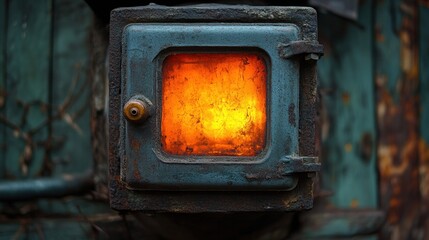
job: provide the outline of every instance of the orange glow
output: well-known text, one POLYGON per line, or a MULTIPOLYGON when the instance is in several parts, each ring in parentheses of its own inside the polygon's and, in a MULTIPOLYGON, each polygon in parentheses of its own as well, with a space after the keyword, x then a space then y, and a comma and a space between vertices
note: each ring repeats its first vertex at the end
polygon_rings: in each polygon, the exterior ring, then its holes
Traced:
POLYGON ((162 74, 162 109, 161 124, 162 146, 167 153, 179 155, 245 156, 255 156, 265 148, 266 122, 266 86, 267 72, 264 59, 260 55, 253 53, 182 53, 168 56, 163 63, 162 74))

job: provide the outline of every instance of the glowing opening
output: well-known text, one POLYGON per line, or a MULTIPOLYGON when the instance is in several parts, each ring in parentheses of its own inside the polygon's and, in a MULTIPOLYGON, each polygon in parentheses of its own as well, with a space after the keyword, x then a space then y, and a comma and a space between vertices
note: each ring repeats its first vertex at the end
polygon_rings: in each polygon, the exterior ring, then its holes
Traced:
POLYGON ((161 140, 163 150, 170 154, 179 155, 239 156, 256 156, 265 148, 266 130, 266 104, 267 72, 265 59, 256 53, 241 53, 182 53, 169 55, 163 62, 162 71, 162 95, 161 140))

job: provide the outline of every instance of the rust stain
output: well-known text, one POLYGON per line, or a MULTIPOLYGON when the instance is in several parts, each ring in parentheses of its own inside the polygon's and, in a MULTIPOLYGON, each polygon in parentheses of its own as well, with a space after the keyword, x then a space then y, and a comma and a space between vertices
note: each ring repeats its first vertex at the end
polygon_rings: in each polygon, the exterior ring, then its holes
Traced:
POLYGON ((135 179, 135 180, 139 181, 141 180, 141 176, 139 170, 138 161, 139 160, 135 159, 133 161, 133 175, 135 179))
POLYGON ((378 149, 378 154, 379 168, 381 176, 387 178, 403 174, 407 168, 407 163, 403 161, 398 164, 393 163, 396 155, 397 157, 398 151, 397 147, 393 145, 389 146, 384 145, 380 145, 378 149))
POLYGON ((350 143, 346 143, 344 146, 344 150, 347 152, 351 152, 353 148, 353 145, 350 143))
POLYGON ((420 191, 423 199, 425 199, 429 202, 429 146, 424 139, 420 139, 419 144, 419 154, 420 164, 419 168, 420 182, 420 191))
POLYGON ((136 151, 138 151, 141 147, 141 141, 139 141, 139 139, 132 138, 131 140, 131 144, 130 144, 132 149, 136 151))
POLYGON ((292 195, 292 196, 285 199, 284 198, 283 204, 287 207, 288 207, 295 205, 298 201, 299 203, 300 199, 299 195, 295 194, 292 195))
MULTIPOLYGON (((377 117, 379 129, 378 155, 378 163, 380 174, 381 205, 387 214, 387 221, 382 230, 381 239, 408 239, 412 231, 418 231, 419 226, 415 223, 419 217, 421 199, 420 194, 419 163, 419 125, 418 121, 419 103, 418 95, 419 67, 419 56, 417 27, 418 19, 417 13, 418 7, 416 1, 404 0, 399 5, 402 15, 402 26, 398 33, 400 44, 400 63, 401 75, 399 79, 389 79, 383 75, 379 75, 375 78, 377 90, 377 117), (392 81, 396 81, 396 89, 390 89, 388 87, 392 81)), ((376 40, 379 41, 380 36, 376 35, 376 40)))
POLYGON ((350 203, 350 208, 358 208, 359 206, 359 201, 356 199, 352 199, 352 201, 350 203))
POLYGON ((342 100, 345 105, 348 105, 350 101, 350 94, 348 92, 344 92, 342 95, 342 100))

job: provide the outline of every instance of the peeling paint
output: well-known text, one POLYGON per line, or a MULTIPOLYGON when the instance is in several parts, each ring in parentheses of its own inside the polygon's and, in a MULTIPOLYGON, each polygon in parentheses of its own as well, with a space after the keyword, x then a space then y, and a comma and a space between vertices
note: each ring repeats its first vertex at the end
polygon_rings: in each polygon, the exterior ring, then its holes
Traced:
MULTIPOLYGON (((412 0, 403 0, 391 3, 401 13, 400 28, 393 31, 394 37, 390 31, 383 23, 391 21, 395 27, 396 16, 392 11, 388 17, 380 17, 378 23, 381 28, 376 36, 376 40, 380 39, 379 34, 390 34, 382 43, 378 43, 378 70, 376 78, 377 96, 377 119, 379 127, 378 160, 380 179, 380 185, 381 207, 387 212, 387 220, 381 232, 381 239, 408 239, 413 238, 413 232, 418 231, 420 226, 417 224, 420 212, 419 155, 419 124, 418 120, 419 106, 418 88, 419 80, 419 48, 417 36, 418 8, 417 2, 412 0), (395 35, 398 39, 400 50, 398 55, 389 55, 388 52, 392 50, 386 42, 396 43, 395 35), (385 65, 392 61, 392 56, 399 60, 399 70, 389 66, 387 69, 385 65), (394 77, 398 73, 398 79, 394 77)), ((384 3, 381 3, 377 13, 382 13, 384 3)))

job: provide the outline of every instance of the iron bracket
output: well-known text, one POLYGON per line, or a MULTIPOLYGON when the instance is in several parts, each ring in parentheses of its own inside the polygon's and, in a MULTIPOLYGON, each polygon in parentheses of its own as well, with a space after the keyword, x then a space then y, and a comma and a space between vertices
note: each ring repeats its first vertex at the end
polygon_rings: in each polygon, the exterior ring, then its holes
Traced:
POLYGON ((298 173, 309 173, 316 172, 320 171, 321 167, 321 163, 318 161, 318 157, 300 156, 285 156, 280 159, 280 162, 284 165, 284 169, 283 173, 287 175, 287 174, 298 173))
POLYGON ((312 41, 293 41, 287 44, 279 44, 278 48, 280 57, 285 58, 283 59, 288 59, 292 57, 300 55, 304 55, 306 61, 307 60, 319 60, 319 59, 323 54, 324 49, 322 45, 316 42, 312 41))

